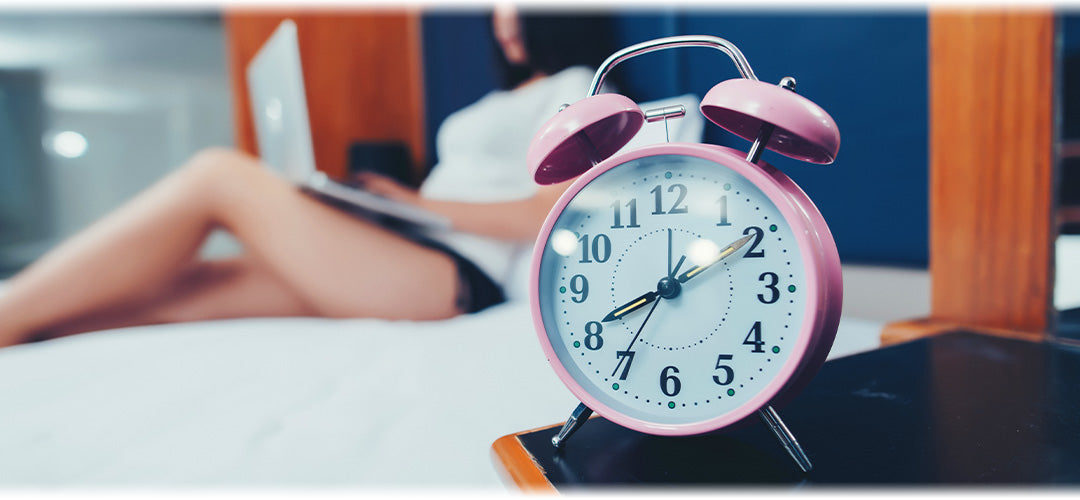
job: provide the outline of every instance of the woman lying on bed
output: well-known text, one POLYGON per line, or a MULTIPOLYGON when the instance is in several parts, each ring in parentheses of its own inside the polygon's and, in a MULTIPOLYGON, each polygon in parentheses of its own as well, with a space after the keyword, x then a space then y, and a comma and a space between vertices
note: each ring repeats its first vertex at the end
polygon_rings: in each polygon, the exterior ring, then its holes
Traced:
POLYGON ((447 118, 438 131, 436 147, 440 161, 418 191, 370 174, 363 179, 366 188, 449 217, 453 231, 406 236, 351 216, 299 191, 248 155, 224 149, 205 151, 113 213, 61 245, 14 277, 0 300, 0 347, 73 333, 135 325, 256 316, 373 317, 391 319, 434 320, 476 311, 503 301, 502 288, 514 250, 533 241, 546 214, 567 185, 535 187, 523 162, 531 136, 563 103, 577 101, 588 88, 594 67, 611 51, 601 19, 594 17, 519 16, 511 9, 496 9, 492 24, 507 67, 508 90, 495 91, 447 118), (217 227, 232 233, 246 248, 241 256, 225 260, 200 260, 196 254, 208 235, 217 227))

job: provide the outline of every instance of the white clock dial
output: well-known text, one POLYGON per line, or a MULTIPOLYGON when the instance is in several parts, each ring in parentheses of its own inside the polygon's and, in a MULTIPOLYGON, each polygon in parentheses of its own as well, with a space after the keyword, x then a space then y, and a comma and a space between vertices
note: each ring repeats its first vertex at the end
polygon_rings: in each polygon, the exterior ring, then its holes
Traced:
POLYGON ((558 360, 582 389, 609 408, 636 419, 659 424, 689 424, 717 417, 745 404, 781 373, 798 338, 806 306, 804 263, 788 222, 769 198, 749 180, 722 164, 693 156, 663 155, 635 159, 605 171, 578 192, 555 221, 540 262, 538 299, 543 324, 558 360))

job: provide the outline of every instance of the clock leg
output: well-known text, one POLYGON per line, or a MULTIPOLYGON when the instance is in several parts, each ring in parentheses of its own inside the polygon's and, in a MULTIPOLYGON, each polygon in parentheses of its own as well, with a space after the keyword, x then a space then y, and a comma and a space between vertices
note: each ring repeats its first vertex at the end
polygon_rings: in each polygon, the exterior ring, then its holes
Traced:
POLYGON ((771 405, 762 408, 757 411, 763 421, 775 435, 778 440, 804 473, 809 472, 813 467, 808 457, 794 436, 781 419, 771 405))
POLYGON ((561 449, 568 438, 574 433, 586 422, 593 412, 584 403, 580 403, 575 409, 556 437, 553 437, 551 441, 553 446, 557 449, 561 449))

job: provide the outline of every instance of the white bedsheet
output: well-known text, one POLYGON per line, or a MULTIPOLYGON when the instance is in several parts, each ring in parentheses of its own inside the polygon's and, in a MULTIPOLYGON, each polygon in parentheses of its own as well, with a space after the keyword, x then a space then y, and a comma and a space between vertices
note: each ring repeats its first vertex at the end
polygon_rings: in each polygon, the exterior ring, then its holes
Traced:
MULTIPOLYGON (((502 435, 563 421, 577 403, 549 368, 539 348, 525 302, 500 305, 481 313, 440 322, 393 322, 377 320, 251 319, 143 327, 100 332, 0 350, 0 485, 196 486, 349 486, 398 487, 455 486, 502 488, 490 458, 490 444, 502 435)), ((876 347, 881 323, 844 318, 832 357, 876 347)))

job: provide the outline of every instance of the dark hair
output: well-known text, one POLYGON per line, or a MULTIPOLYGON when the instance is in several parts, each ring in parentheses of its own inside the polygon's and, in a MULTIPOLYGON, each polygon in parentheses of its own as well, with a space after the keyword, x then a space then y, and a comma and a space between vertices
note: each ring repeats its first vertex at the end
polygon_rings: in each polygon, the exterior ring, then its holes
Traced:
POLYGON ((613 18, 608 14, 595 11, 558 12, 549 10, 532 11, 522 9, 518 14, 527 61, 519 66, 507 62, 497 41, 494 41, 496 64, 502 88, 513 88, 538 72, 551 75, 572 66, 583 65, 595 69, 615 51, 613 18))

